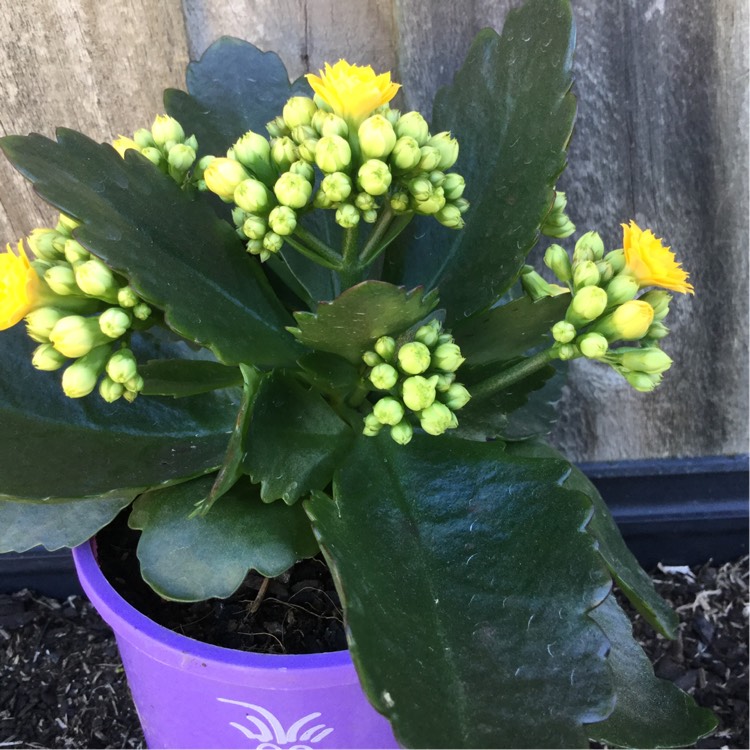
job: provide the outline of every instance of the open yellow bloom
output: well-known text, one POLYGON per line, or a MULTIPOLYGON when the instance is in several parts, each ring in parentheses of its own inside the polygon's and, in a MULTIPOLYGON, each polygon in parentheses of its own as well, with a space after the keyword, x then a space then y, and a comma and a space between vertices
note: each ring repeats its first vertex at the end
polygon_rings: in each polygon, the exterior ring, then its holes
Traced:
POLYGON ((627 268, 637 279, 641 287, 655 286, 681 293, 694 293, 694 287, 687 281, 688 274, 675 259, 675 254, 671 252, 669 247, 664 247, 661 239, 655 237, 651 230, 642 231, 632 220, 629 225, 622 225, 624 231, 623 246, 627 268))
POLYGON ((125 152, 130 149, 133 149, 140 152, 141 150, 137 143, 132 139, 121 135, 111 144, 113 146, 120 156, 124 158, 125 152))
POLYGON ((377 75, 370 66, 351 65, 343 59, 332 65, 325 63, 325 71, 319 70, 320 76, 307 73, 306 78, 311 87, 332 109, 334 113, 351 123, 358 125, 377 108, 393 99, 401 85, 392 82, 390 72, 377 75))
POLYGON ((19 240, 17 254, 13 252, 9 243, 6 247, 6 252, 0 254, 0 330, 8 329, 17 323, 28 313, 37 306, 42 290, 42 283, 37 273, 31 265, 23 246, 23 242, 19 240))

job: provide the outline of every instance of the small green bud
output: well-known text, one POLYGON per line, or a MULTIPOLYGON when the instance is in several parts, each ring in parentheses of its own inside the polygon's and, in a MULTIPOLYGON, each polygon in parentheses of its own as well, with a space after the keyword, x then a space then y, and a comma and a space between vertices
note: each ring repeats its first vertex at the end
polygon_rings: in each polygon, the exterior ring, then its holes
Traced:
POLYGON ((28 313, 25 318, 27 329, 27 333, 32 340, 42 343, 46 343, 49 339, 49 335, 55 325, 65 314, 61 311, 51 307, 40 307, 28 313))
POLYGON ((420 327, 416 332, 414 336, 415 340, 430 348, 434 347, 437 343, 439 332, 439 326, 428 324, 420 327))
POLYGON ((136 130, 133 136, 133 139, 140 148, 152 147, 156 145, 152 135, 151 131, 145 128, 141 128, 136 130))
POLYGON ((100 329, 97 318, 86 318, 76 315, 62 317, 55 325, 49 335, 50 341, 58 352, 70 358, 77 358, 85 355, 94 348, 112 341, 100 329))
POLYGON ((442 210, 446 203, 443 189, 439 187, 434 189, 431 195, 426 200, 420 200, 416 198, 412 201, 412 206, 415 212, 424 215, 431 215, 436 214, 442 210))
POLYGON ((415 111, 411 111, 400 116, 394 127, 396 135, 400 138, 406 136, 414 138, 420 147, 426 144, 429 138, 429 128, 428 124, 422 115, 415 111))
POLYGON ((342 118, 330 112, 320 109, 314 115, 311 122, 312 126, 320 136, 326 136, 337 135, 344 138, 348 138, 348 126, 342 118))
POLYGON ((308 202, 312 195, 312 184, 302 176, 291 172, 286 172, 279 177, 274 186, 274 193, 280 204, 296 209, 303 208, 308 202))
POLYGON ((315 149, 315 162, 320 169, 326 173, 330 173, 344 171, 348 168, 351 162, 351 149, 348 143, 343 137, 335 136, 324 136, 318 142, 315 149))
POLYGON ((363 121, 358 130, 358 136, 362 155, 364 159, 385 159, 392 152, 397 140, 393 126, 383 115, 374 114, 363 121))
POLYGON ((237 185, 250 178, 250 175, 239 162, 228 158, 215 158, 205 167, 204 178, 208 189, 216 194, 226 202, 232 202, 237 185))
POLYGON ((461 213, 464 214, 469 210, 470 205, 469 201, 462 197, 457 199, 453 200, 453 204, 458 208, 461 213))
POLYGON ((570 291, 567 288, 547 282, 541 275, 536 272, 532 266, 526 265, 522 269, 520 279, 522 287, 528 296, 534 301, 545 297, 556 296, 570 291))
POLYGON ((282 112, 282 117, 286 126, 291 130, 298 126, 309 126, 318 109, 313 99, 307 97, 297 96, 289 99, 284 106, 282 112))
POLYGON ((376 436, 382 429, 383 425, 377 418, 374 413, 371 412, 365 417, 364 422, 363 434, 367 436, 376 436))
POLYGON ((405 420, 403 420, 397 424, 391 427, 390 432, 391 438, 400 445, 405 445, 409 443, 413 436, 413 427, 405 420))
POLYGON ((298 145, 308 140, 312 139, 318 141, 319 136, 316 130, 310 126, 302 126, 302 125, 294 128, 291 133, 291 137, 298 145))
POLYGON ((145 147, 141 152, 152 164, 158 167, 164 162, 164 158, 162 152, 158 148, 154 147, 145 147))
POLYGON ((428 407, 435 401, 438 376, 433 376, 426 378, 420 375, 415 375, 404 380, 402 384, 402 399, 404 404, 411 410, 415 412, 419 412, 428 407))
POLYGON ((127 308, 133 307, 139 303, 140 299, 135 293, 130 286, 125 286, 118 289, 117 296, 117 301, 120 307, 127 308))
POLYGON ((48 343, 44 343, 35 349, 32 356, 32 365, 37 369, 43 371, 54 371, 59 369, 64 365, 68 358, 54 348, 52 344, 48 343))
POLYGON ((58 222, 56 229, 58 232, 70 237, 72 232, 82 224, 73 218, 62 213, 59 213, 58 222))
POLYGON ((664 338, 669 334, 669 329, 661 322, 654 322, 649 328, 645 338, 655 340, 659 340, 664 338))
POLYGON ((143 378, 139 375, 135 375, 127 381, 124 385, 127 390, 136 393, 140 392, 143 388, 145 383, 143 378))
POLYGON ((455 205, 448 203, 435 214, 435 218, 443 225, 452 229, 461 229, 465 225, 460 211, 455 205))
POLYGON ((667 315, 669 311, 669 305, 672 299, 672 295, 663 290, 652 290, 642 295, 639 300, 647 303, 653 308, 654 314, 654 321, 659 322, 663 320, 667 315))
POLYGON ((49 268, 44 274, 44 278, 50 288, 57 294, 62 296, 73 295, 80 295, 81 291, 77 285, 74 272, 71 266, 66 263, 62 263, 49 268))
POLYGON ((193 172, 193 178, 196 180, 202 180, 205 174, 207 168, 217 157, 211 155, 207 155, 200 158, 195 165, 193 172))
POLYGON ((574 359, 580 356, 580 351, 576 345, 571 343, 560 345, 558 349, 558 358, 563 361, 566 361, 574 359))
POLYGON ((432 363, 434 367, 445 372, 455 372, 465 360, 461 355, 461 351, 458 345, 454 343, 445 343, 439 345, 434 351, 432 357, 432 363))
POLYGON ((116 383, 124 384, 137 375, 137 364, 133 353, 130 349, 124 348, 112 354, 109 358, 106 364, 106 372, 110 379, 116 383))
POLYGON ((386 363, 375 365, 370 373, 369 378, 373 385, 380 390, 389 390, 395 386, 398 380, 398 372, 394 367, 386 363))
POLYGON ((566 319, 576 327, 580 327, 598 318, 605 310, 608 302, 605 290, 596 286, 586 286, 579 290, 573 297, 566 313, 566 319))
POLYGON ((346 174, 342 172, 334 172, 325 176, 321 183, 321 188, 332 203, 339 203, 345 201, 350 195, 352 191, 352 182, 350 177, 346 174))
POLYGON ((37 228, 32 231, 27 238, 28 245, 36 257, 45 260, 53 262, 62 259, 62 254, 53 244, 55 240, 58 236, 58 232, 52 229, 44 228, 37 228))
POLYGON ((144 321, 151 315, 151 309, 146 303, 141 302, 133 307, 133 313, 136 319, 144 321))
MULTIPOLYGON (((304 141, 298 145, 297 150, 299 157, 297 161, 307 163, 311 166, 315 161, 315 157, 317 146, 319 139, 313 139, 311 138, 304 141)), ((295 171, 297 173, 301 173, 290 166, 288 171, 295 171)), ((313 179, 310 180, 312 183, 313 179)))
POLYGON ((544 262, 547 267, 550 268, 557 278, 564 283, 569 283, 572 279, 572 272, 570 260, 567 252, 560 245, 554 244, 548 247, 544 256, 544 262))
POLYGON ((63 372, 62 381, 62 387, 65 395, 71 398, 80 398, 90 394, 96 386, 97 381, 104 368, 109 352, 109 346, 101 346, 92 350, 72 364, 63 372))
POLYGON ((123 395, 125 388, 122 384, 114 382, 110 377, 105 375, 100 382, 99 387, 99 394, 107 403, 112 403, 119 399, 123 395))
POLYGON ((266 124, 266 129, 271 138, 281 138, 289 135, 290 131, 283 119, 283 116, 278 116, 266 124))
POLYGON ((377 221, 378 217, 378 211, 374 209, 370 209, 361 213, 361 217, 364 222, 369 224, 373 224, 377 221))
POLYGON ((441 162, 441 152, 436 148, 429 145, 425 145, 420 148, 420 157, 419 168, 423 171, 430 172, 438 168, 441 162))
POLYGON ((373 412, 378 420, 381 424, 394 426, 399 423, 404 417, 404 407, 399 401, 391 397, 386 397, 379 400, 373 407, 373 412))
POLYGON ((336 209, 335 220, 337 224, 346 229, 352 228, 358 224, 360 220, 360 213, 354 205, 345 203, 336 209))
POLYGON ((323 190, 320 189, 316 191, 313 200, 313 205, 315 208, 324 209, 333 208, 333 203, 328 196, 323 190))
POLYGON ((454 382, 456 378, 456 374, 452 372, 450 373, 441 373, 437 375, 438 380, 436 386, 436 390, 440 393, 446 393, 454 382))
POLYGON ((267 232, 262 241, 264 250, 268 251, 270 253, 278 253, 281 249, 283 245, 283 238, 278 234, 274 232, 267 232))
POLYGON ((669 369, 672 363, 672 359, 663 351, 656 347, 651 347, 647 348, 624 348, 616 351, 619 356, 619 364, 623 367, 629 370, 634 371, 644 372, 648 374, 661 374, 669 369))
POLYGON ((377 353, 373 351, 368 351, 363 354, 362 358, 365 363, 366 364, 371 367, 375 367, 383 361, 377 353))
POLYGON ((263 244, 262 237, 254 241, 253 238, 247 242, 246 247, 247 252, 253 255, 260 256, 269 252, 264 249, 263 244))
POLYGON ((391 207, 394 212, 398 214, 404 213, 410 210, 410 196, 406 192, 400 191, 396 191, 390 196, 389 201, 391 207))
POLYGON ((137 397, 138 393, 126 389, 123 394, 123 398, 129 403, 133 403, 137 397))
POLYGON ((575 326, 565 320, 561 320, 554 325, 551 330, 554 340, 560 343, 567 344, 574 340, 577 334, 575 326))
POLYGON ((358 172, 358 183, 361 189, 373 196, 378 196, 386 193, 391 184, 392 176, 387 164, 379 159, 370 159, 363 163, 358 172))
POLYGON ((653 391, 660 383, 662 379, 661 375, 635 371, 622 372, 622 374, 627 381, 636 391, 647 393, 653 391))
POLYGON ((575 263, 585 260, 597 261, 603 259, 604 249, 604 244, 599 234, 594 231, 589 231, 581 236, 576 243, 573 258, 575 263))
POLYGON ((425 372, 430 366, 432 358, 429 349, 424 344, 417 341, 413 341, 402 346, 399 350, 397 356, 398 362, 402 371, 411 375, 416 375, 425 372))
POLYGON ((88 296, 115 300, 119 288, 111 271, 106 265, 97 259, 92 259, 76 266, 74 272, 77 286, 88 296))
POLYGON ((72 265, 90 260, 92 255, 79 243, 73 238, 65 240, 64 251, 66 260, 72 265))
POLYGON ((191 135, 191 136, 185 139, 184 144, 190 147, 196 153, 198 149, 198 144, 197 139, 195 135, 191 135))
POLYGON ((313 183, 315 179, 315 173, 313 165, 301 159, 294 162, 290 165, 289 171, 293 173, 301 176, 311 183, 313 183))
POLYGON ((444 194, 447 200, 454 201, 462 197, 465 187, 465 180, 462 175, 455 173, 450 173, 445 176, 442 186, 444 190, 444 194))
POLYGON ((268 218, 268 222, 273 232, 281 236, 286 236, 291 234, 295 231, 297 224, 297 217, 295 211, 291 208, 282 205, 274 208, 270 213, 268 218))
POLYGON ((403 136, 397 140, 389 157, 389 161, 396 171, 402 172, 406 172, 416 168, 421 159, 420 147, 416 140, 409 136, 403 136))
POLYGON ((433 194, 434 188, 428 177, 420 176, 409 181, 408 188, 411 195, 418 201, 427 201, 433 194))
POLYGON ((608 307, 612 307, 620 305, 629 300, 634 299, 639 290, 639 285, 635 277, 625 271, 612 278, 606 288, 608 300, 608 307))
POLYGON ((466 405, 471 398, 469 391, 462 385, 458 383, 453 383, 442 398, 444 404, 452 411, 460 410, 464 406, 466 405))
POLYGON ((252 240, 262 240, 267 230, 267 222, 263 217, 253 214, 248 214, 242 226, 242 230, 246 237, 252 240))
POLYGON ((168 156, 168 164, 180 172, 187 172, 193 164, 196 158, 195 150, 186 144, 179 143, 170 149, 168 156))
POLYGON ((457 140, 451 136, 450 132, 444 131, 433 136, 427 141, 427 146, 437 149, 440 155, 440 159, 437 168, 443 171, 453 166, 458 159, 459 151, 459 145, 457 140))
POLYGON ((367 211, 377 209, 377 204, 374 197, 364 192, 358 192, 354 200, 354 204, 359 210, 364 212, 367 211))
POLYGON ((429 434, 436 436, 443 434, 448 429, 454 426, 457 422, 454 416, 448 407, 439 402, 435 402, 422 411, 420 415, 420 424, 423 430, 429 434))
POLYGON ((600 280, 600 274, 596 264, 592 261, 584 261, 574 265, 573 272, 573 281, 574 289, 578 290, 586 286, 597 286, 600 280))
POLYGON ((178 121, 173 118, 166 115, 157 115, 151 128, 151 133, 155 144, 160 147, 171 141, 178 143, 183 141, 185 137, 184 130, 178 121))
POLYGON ((576 342, 582 355, 587 358, 594 359, 601 359, 606 353, 608 349, 608 342, 606 338, 600 334, 592 332, 584 335, 576 342))
POLYGON ((381 336, 375 343, 374 348, 376 353, 386 361, 391 361, 395 355, 396 347, 396 342, 391 336, 381 336))
POLYGON ((288 170, 292 163, 298 160, 300 156, 297 147, 292 139, 286 135, 282 137, 274 139, 271 145, 271 157, 274 163, 283 171, 288 170))
POLYGON ((104 311, 99 317, 99 325, 102 332, 112 339, 119 338, 130 328, 132 320, 129 314, 119 307, 111 307, 104 311))
POLYGON ((604 260, 609 263, 612 268, 615 275, 621 273, 625 266, 625 258, 623 249, 617 249, 608 253, 604 256, 604 260))

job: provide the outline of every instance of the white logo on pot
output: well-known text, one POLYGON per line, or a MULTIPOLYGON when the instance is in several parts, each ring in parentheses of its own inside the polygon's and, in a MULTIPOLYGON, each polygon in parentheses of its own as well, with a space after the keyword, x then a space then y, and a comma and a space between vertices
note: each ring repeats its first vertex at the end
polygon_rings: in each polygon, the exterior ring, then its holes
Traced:
POLYGON ((289 750, 313 750, 308 745, 291 743, 302 742, 318 743, 335 730, 320 723, 303 730, 305 726, 321 716, 320 712, 310 713, 295 722, 285 731, 280 721, 269 711, 257 705, 229 699, 217 698, 220 702, 236 705, 250 710, 257 714, 247 713, 245 718, 257 731, 252 730, 246 726, 236 722, 230 722, 230 726, 234 727, 249 739, 259 741, 256 750, 281 750, 285 748, 289 750))

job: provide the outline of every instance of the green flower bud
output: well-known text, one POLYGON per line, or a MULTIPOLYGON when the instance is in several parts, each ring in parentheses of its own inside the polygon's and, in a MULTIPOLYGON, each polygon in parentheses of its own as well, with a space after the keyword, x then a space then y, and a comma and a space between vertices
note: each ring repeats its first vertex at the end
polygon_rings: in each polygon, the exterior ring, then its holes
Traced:
POLYGON ((568 293, 568 289, 548 282, 529 265, 525 265, 522 269, 520 279, 522 287, 528 296, 534 301, 546 297, 553 296, 557 296, 564 293, 568 293))
POLYGON ((139 394, 137 393, 126 389, 123 394, 123 398, 129 403, 133 403, 139 394))
POLYGON ((390 206, 395 213, 400 214, 404 213, 410 210, 410 195, 402 191, 397 191, 392 194, 389 199, 390 206))
POLYGON ((621 273, 625 266, 625 258, 623 249, 617 249, 608 253, 604 256, 604 260, 609 263, 612 268, 615 275, 621 273))
POLYGON ((143 378, 139 375, 135 375, 135 376, 129 379, 124 385, 126 390, 136 393, 140 392, 143 388, 145 383, 143 378))
POLYGON ((318 131, 322 137, 335 136, 339 136, 346 139, 349 134, 349 127, 344 119, 330 112, 325 112, 318 131))
POLYGON ((575 289, 578 290, 586 286, 597 286, 600 280, 600 274, 598 269, 593 261, 584 261, 574 265, 573 270, 573 284, 575 289))
POLYGON ((424 201, 428 199, 433 195, 434 187, 429 179, 424 176, 419 176, 409 181, 408 188, 411 195, 418 201, 424 201))
POLYGON ((354 205, 345 203, 336 210, 335 219, 337 224, 346 229, 352 228, 358 224, 360 220, 360 213, 354 205))
POLYGON ((419 412, 433 404, 436 396, 436 387, 438 380, 438 376, 433 376, 426 378, 420 375, 415 375, 404 380, 402 384, 402 399, 404 404, 411 410, 415 412, 419 412))
POLYGON ((653 308, 654 314, 654 321, 659 322, 663 320, 667 315, 669 311, 669 305, 672 299, 672 295, 665 291, 661 290, 652 290, 642 295, 639 300, 647 303, 653 308))
POLYGON ((62 381, 62 387, 65 395, 71 398, 80 398, 90 394, 96 386, 97 381, 104 368, 109 352, 109 346, 101 346, 92 350, 72 364, 63 372, 62 381))
POLYGON ((152 147, 156 145, 152 135, 151 131, 145 128, 141 128, 136 130, 133 136, 133 139, 140 148, 152 147))
POLYGON ((111 307, 103 312, 99 317, 99 325, 102 332, 112 339, 121 337, 130 327, 132 321, 129 314, 119 307, 111 307))
POLYGON ((243 232, 247 238, 254 240, 262 240, 267 230, 267 222, 263 217, 253 214, 248 214, 242 226, 243 232))
POLYGON ((361 213, 361 217, 364 222, 369 224, 373 224, 377 221, 378 217, 378 211, 374 209, 370 209, 361 213))
POLYGON ((593 332, 584 335, 576 342, 583 356, 592 359, 601 359, 606 353, 608 349, 608 342, 606 338, 600 334, 593 332))
POLYGON ((420 147, 416 140, 408 135, 397 139, 389 157, 389 161, 396 171, 405 172, 415 169, 421 160, 421 154, 420 147))
POLYGON ((333 203, 328 196, 322 189, 317 190, 313 199, 313 207, 321 209, 328 209, 333 207, 333 203))
POLYGON ((416 212, 423 215, 431 215, 436 214, 442 210, 446 203, 442 188, 436 188, 428 198, 424 200, 414 199, 411 205, 416 212))
POLYGON ((398 373, 396 369, 389 364, 383 363, 375 366, 370 373, 369 378, 373 385, 380 390, 389 390, 395 386, 398 380, 398 373))
POLYGON ((297 96, 289 99, 284 106, 282 112, 282 117, 286 126, 291 130, 298 126, 309 126, 318 108, 313 99, 307 97, 297 96))
POLYGON ((40 307, 28 313, 25 318, 27 329, 27 333, 32 340, 42 343, 46 343, 49 339, 49 335, 55 325, 61 318, 65 316, 65 313, 57 309, 50 307, 40 307))
POLYGON ((440 327, 439 325, 432 325, 433 322, 437 323, 437 321, 432 321, 431 323, 420 327, 416 332, 414 336, 415 340, 430 348, 434 347, 437 343, 440 327))
POLYGON ((59 352, 49 343, 44 343, 35 349, 32 356, 32 365, 37 369, 43 371, 54 371, 59 369, 64 365, 68 358, 59 352))
POLYGON ((292 139, 286 136, 272 140, 271 149, 271 157, 274 163, 283 171, 288 170, 293 162, 298 160, 300 156, 297 147, 292 139))
POLYGON ((423 430, 429 434, 436 436, 440 435, 457 424, 455 417, 447 406, 439 402, 435 402, 420 413, 420 424, 423 430))
POLYGON ((434 367, 445 372, 455 372, 465 360, 461 355, 461 351, 458 345, 454 343, 445 343, 439 345, 434 351, 432 355, 432 363, 434 367))
POLYGON ((436 386, 436 390, 440 393, 446 393, 450 388, 454 382, 456 377, 455 373, 451 372, 452 373, 442 373, 437 375, 438 380, 436 386))
POLYGON ((198 144, 197 139, 195 135, 191 135, 191 136, 185 139, 184 144, 188 146, 197 152, 198 148, 198 144))
POLYGON ((363 163, 358 172, 358 183, 362 190, 373 196, 378 196, 386 193, 391 184, 392 176, 390 171, 386 163, 378 159, 370 159, 363 163))
POLYGON ((207 155, 200 158, 195 165, 193 172, 193 178, 196 180, 200 180, 204 177, 206 168, 218 157, 211 155, 207 155))
POLYGON ((441 152, 436 148, 429 145, 425 145, 420 148, 420 157, 419 168, 425 172, 429 172, 438 168, 441 162, 441 152))
POLYGON ((669 334, 669 329, 661 322, 654 322, 650 327, 647 333, 645 338, 655 340, 659 340, 664 338, 669 334))
POLYGON ((205 168, 204 177, 207 188, 212 192, 216 194, 226 202, 232 202, 236 188, 244 181, 250 179, 250 175, 239 162, 228 158, 214 158, 205 168))
POLYGON ((381 336, 375 343, 374 348, 376 353, 386 361, 391 361, 395 355, 396 347, 396 342, 391 336, 381 336))
POLYGON ((154 147, 146 147, 141 152, 154 166, 160 167, 164 161, 164 158, 162 153, 158 148, 154 147))
POLYGON ((392 152, 397 140, 395 132, 390 122, 382 115, 376 114, 365 119, 359 127, 358 134, 361 152, 364 159, 385 159, 392 152))
POLYGON ((284 121, 282 116, 278 116, 266 124, 266 129, 271 138, 281 138, 289 135, 290 130, 284 121))
POLYGON ((630 300, 617 307, 614 311, 597 322, 593 330, 603 335, 611 342, 617 340, 638 340, 645 336, 654 321, 654 310, 647 302, 640 300, 630 300))
POLYGON ((77 358, 85 355, 94 348, 110 342, 112 340, 102 332, 99 326, 97 318, 86 318, 76 315, 63 317, 58 321, 50 332, 49 337, 50 341, 57 351, 69 358, 77 358))
POLYGON ((58 219, 58 223, 56 229, 58 232, 70 237, 73 230, 81 226, 81 223, 75 219, 60 212, 58 219))
POLYGON ((317 132, 313 127, 309 126, 298 126, 293 129, 291 133, 292 140, 296 142, 298 145, 308 140, 312 139, 317 141, 320 138, 317 132))
POLYGON ((455 173, 450 173, 445 176, 442 186, 444 190, 444 194, 447 200, 454 201, 462 197, 465 187, 465 180, 462 175, 455 173))
POLYGON ((246 245, 247 252, 253 255, 261 255, 268 252, 264 249, 263 244, 262 237, 256 240, 249 240, 246 245))
POLYGON ((460 211, 452 204, 447 204, 435 214, 435 218, 443 225, 449 228, 456 229, 461 229, 465 225, 460 211))
POLYGON ((377 418, 374 413, 369 413, 364 420, 364 425, 363 434, 367 436, 376 436, 382 429, 383 425, 377 418))
POLYGON ((273 209, 269 215, 268 222, 273 232, 281 236, 286 236, 291 234, 295 231, 297 224, 297 217, 294 210, 286 206, 278 206, 273 209))
POLYGON ((58 232, 52 229, 44 228, 38 228, 33 230, 27 238, 28 245, 36 257, 45 260, 53 262, 62 259, 62 253, 53 245, 54 241, 58 236, 58 232))
POLYGON ((297 209, 302 208, 308 203, 312 195, 312 184, 302 176, 291 172, 286 172, 279 177, 274 186, 274 193, 281 204, 288 207, 297 209))
POLYGON ((281 249, 283 245, 283 238, 278 234, 274 232, 267 232, 262 241, 264 250, 268 251, 270 253, 278 253, 281 249))
POLYGON ((168 164, 180 172, 187 172, 193 164, 196 158, 195 150, 186 144, 179 143, 170 149, 168 156, 168 164))
POLYGON ((71 266, 66 263, 50 267, 44 274, 44 278, 49 287, 57 294, 62 296, 73 295, 80 295, 81 291, 77 285, 74 272, 71 266))
POLYGON ((557 278, 564 283, 569 283, 572 279, 572 272, 570 260, 567 252, 560 245, 554 244, 548 247, 544 256, 544 262, 547 267, 550 268, 557 278))
POLYGON ((574 340, 577 334, 576 328, 572 324, 565 320, 561 320, 554 325, 551 330, 554 340, 560 343, 567 344, 574 340))
POLYGON ((171 141, 175 143, 181 142, 185 139, 185 134, 183 129, 179 122, 173 118, 166 115, 157 115, 151 128, 151 134, 156 145, 160 147, 164 146, 167 142, 171 141))
POLYGON ((440 160, 437 168, 441 170, 446 170, 453 166, 458 159, 459 151, 459 145, 457 140, 451 136, 450 132, 444 131, 433 136, 427 141, 427 146, 432 147, 437 149, 440 155, 440 160))
POLYGON ((586 286, 579 290, 573 297, 566 313, 565 319, 577 327, 581 327, 601 316, 606 308, 608 300, 605 290, 596 286, 586 286))
POLYGON ((436 169, 426 174, 431 183, 435 187, 442 187, 446 179, 446 174, 441 171, 436 169))
POLYGON ((458 383, 453 383, 442 398, 444 404, 452 411, 460 410, 464 406, 466 405, 471 398, 469 391, 462 385, 458 383))
POLYGON ((92 255, 79 243, 72 238, 65 241, 64 252, 66 260, 72 265, 90 260, 92 255))
POLYGON ((324 136, 318 141, 315 151, 315 161, 318 166, 323 172, 328 173, 338 172, 346 170, 349 166, 351 162, 351 149, 348 143, 343 137, 335 136, 324 136))
POLYGON ((141 302, 133 307, 133 313, 135 317, 139 320, 144 321, 151 315, 151 308, 146 304, 141 302))
POLYGON ((125 390, 124 386, 119 383, 115 383, 110 377, 105 375, 100 382, 99 387, 99 394, 107 403, 112 403, 119 399, 123 394, 125 390))
POLYGON ((117 296, 117 301, 119 306, 125 308, 129 308, 133 307, 139 303, 140 299, 135 293, 130 286, 125 286, 118 289, 117 296))
POLYGON ((363 354, 362 358, 365 363, 366 364, 371 367, 374 367, 382 363, 382 359, 376 352, 372 351, 368 351, 363 354))
POLYGON ((572 235, 576 229, 576 225, 564 214, 558 224, 545 221, 541 228, 542 231, 546 236, 558 239, 566 238, 572 235))
MULTIPOLYGON (((315 160, 316 151, 319 140, 311 138, 304 141, 298 145, 297 150, 299 158, 298 161, 308 163, 311 167, 315 160)), ((289 171, 296 171, 289 166, 289 171)), ((297 171, 296 173, 301 173, 297 171)))
POLYGON ((106 265, 97 259, 92 259, 76 266, 74 272, 77 286, 87 295, 94 297, 115 300, 119 288, 111 271, 106 265))
POLYGON ((305 178, 308 182, 313 183, 315 179, 315 172, 313 166, 306 161, 301 159, 294 162, 290 165, 289 171, 305 178))
POLYGON ((430 366, 432 358, 428 347, 418 341, 414 341, 403 345, 399 350, 397 356, 398 362, 402 371, 408 374, 413 375, 419 374, 425 372, 430 366))
POLYGON ((374 197, 364 192, 358 192, 354 200, 354 204, 361 212, 377 209, 377 204, 374 197))
POLYGON ((346 174, 342 172, 334 172, 325 176, 321 183, 321 188, 331 202, 336 203, 344 201, 349 197, 352 191, 352 182, 350 177, 346 174))
POLYGON ((458 208, 461 213, 464 214, 469 210, 470 205, 469 201, 462 197, 457 199, 453 200, 453 204, 458 208))
POLYGON ((112 354, 109 358, 106 364, 106 372, 110 379, 116 383, 124 384, 137 375, 137 364, 133 353, 130 349, 124 348, 112 354))
POLYGON ((660 383, 662 379, 661 375, 635 371, 629 371, 622 373, 629 384, 637 391, 647 393, 653 391, 660 383))
POLYGON ((639 285, 635 277, 625 271, 615 276, 614 276, 607 286, 606 291, 608 299, 608 307, 612 307, 620 305, 629 300, 634 299, 639 290, 639 285))
POLYGON ((396 135, 400 138, 406 136, 414 138, 420 147, 426 144, 429 138, 429 127, 426 121, 422 115, 415 111, 411 111, 400 116, 394 127, 396 135))
POLYGON ((373 413, 381 424, 388 425, 396 425, 404 418, 404 407, 399 401, 391 397, 386 397, 379 400, 373 407, 373 413))
POLYGON ((602 259, 604 254, 604 244, 599 234, 594 231, 589 231, 581 236, 576 243, 574 253, 574 264, 579 260, 591 260, 596 261, 602 259))
POLYGON ((669 369, 672 363, 672 359, 663 351, 656 347, 650 347, 646 348, 623 348, 617 351, 620 365, 628 370, 635 371, 644 372, 648 374, 661 374, 669 369))
POLYGON ((403 420, 397 424, 391 427, 390 432, 391 438, 400 445, 405 445, 409 443, 413 436, 413 427, 405 420, 403 420))
POLYGON ((571 343, 560 345, 558 349, 558 358, 563 361, 567 361, 576 358, 580 356, 580 351, 576 345, 571 343))

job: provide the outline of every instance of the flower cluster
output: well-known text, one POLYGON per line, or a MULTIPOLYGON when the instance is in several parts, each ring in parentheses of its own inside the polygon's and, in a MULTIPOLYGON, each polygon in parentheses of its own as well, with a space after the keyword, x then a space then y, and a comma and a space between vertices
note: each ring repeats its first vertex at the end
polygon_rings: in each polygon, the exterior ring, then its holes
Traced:
POLYGON ((363 434, 370 436, 377 435, 385 425, 390 426, 391 438, 403 446, 412 440, 414 422, 430 435, 439 435, 458 426, 458 421, 454 412, 466 405, 471 397, 467 389, 455 381, 456 371, 465 360, 450 334, 443 332, 440 322, 434 319, 416 330, 412 339, 399 344, 390 336, 382 336, 374 343, 374 350, 365 353, 362 358, 369 368, 367 376, 376 391, 389 393, 375 403, 371 412, 365 417, 363 434))
POLYGON ((623 247, 605 254, 602 240, 596 232, 585 233, 576 243, 572 261, 560 245, 551 245, 545 253, 545 263, 566 286, 548 285, 530 269, 521 279, 531 296, 571 291, 572 298, 564 319, 555 324, 551 332, 558 345, 558 357, 566 360, 582 356, 609 364, 637 390, 647 392, 653 390, 661 381, 663 373, 671 366, 672 360, 660 349, 660 342, 669 332, 663 321, 668 313, 671 296, 666 290, 691 294, 694 288, 687 281, 688 275, 676 261, 674 256, 650 230, 643 231, 632 221, 624 229, 623 247), (637 346, 609 347, 617 342, 638 342, 637 346), (662 287, 642 293, 645 287, 662 287))

